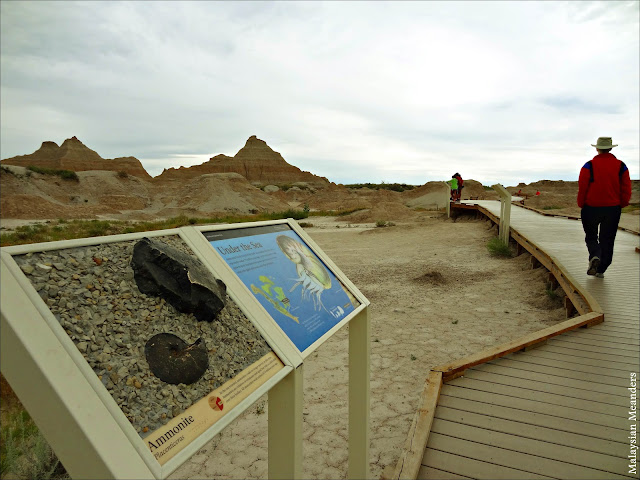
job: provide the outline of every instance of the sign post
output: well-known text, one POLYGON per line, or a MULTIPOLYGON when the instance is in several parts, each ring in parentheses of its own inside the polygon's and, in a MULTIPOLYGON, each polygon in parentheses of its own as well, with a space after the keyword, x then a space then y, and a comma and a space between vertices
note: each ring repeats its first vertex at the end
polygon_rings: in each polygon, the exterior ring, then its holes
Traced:
POLYGON ((369 478, 369 434, 370 400, 370 330, 367 310, 363 310, 350 322, 349 329, 349 454, 348 479, 364 479, 369 478))
POLYGON ((501 199, 501 208, 499 230, 499 237, 505 244, 509 244, 510 232, 510 224, 511 202, 511 195, 501 184, 496 184, 491 187, 497 191, 501 199))
POLYGON ((277 385, 269 391, 268 402, 268 478, 277 480, 296 479, 303 478, 302 461, 302 429, 303 407, 303 365, 301 365, 291 372, 277 385))

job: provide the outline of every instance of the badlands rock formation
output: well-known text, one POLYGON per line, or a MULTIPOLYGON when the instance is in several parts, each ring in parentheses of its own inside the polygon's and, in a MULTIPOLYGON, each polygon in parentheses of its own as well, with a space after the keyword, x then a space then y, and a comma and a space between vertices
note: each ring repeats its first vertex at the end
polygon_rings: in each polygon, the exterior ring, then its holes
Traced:
MULTIPOLYGON (((413 190, 402 192, 364 188, 354 189, 332 183, 325 178, 302 170, 286 162, 280 153, 274 151, 263 141, 252 135, 234 157, 217 155, 201 165, 168 169, 153 179, 135 157, 104 159, 73 136, 59 147, 53 142, 44 142, 36 152, 3 160, 0 175, 0 208, 3 219, 99 218, 125 220, 153 220, 183 215, 200 218, 282 211, 292 208, 302 209, 307 204, 311 210, 364 210, 350 216, 341 217, 346 222, 396 220, 406 217, 415 209, 442 209, 448 199, 448 190, 443 182, 430 182, 413 190), (45 168, 77 171, 77 180, 33 172, 25 168, 32 165, 45 168)), ((495 193, 486 191, 478 181, 466 180, 462 198, 495 198, 495 193)))
POLYGON ((43 142, 41 147, 32 154, 17 156, 2 160, 2 165, 13 165, 26 167, 33 166, 42 168, 59 169, 75 171, 101 170, 127 173, 150 181, 151 177, 146 171, 139 160, 134 157, 121 157, 113 159, 104 159, 97 153, 86 146, 74 136, 65 140, 60 147, 55 142, 49 141, 43 142))
POLYGON ((180 178, 182 180, 196 177, 203 174, 218 173, 238 173, 252 183, 261 185, 276 184, 290 184, 298 182, 305 182, 312 185, 325 186, 330 183, 327 179, 302 170, 286 162, 280 153, 273 151, 264 141, 259 139, 254 135, 249 138, 243 148, 233 157, 220 154, 213 157, 203 164, 190 167, 170 168, 165 170, 156 180, 160 182, 170 179, 180 178))

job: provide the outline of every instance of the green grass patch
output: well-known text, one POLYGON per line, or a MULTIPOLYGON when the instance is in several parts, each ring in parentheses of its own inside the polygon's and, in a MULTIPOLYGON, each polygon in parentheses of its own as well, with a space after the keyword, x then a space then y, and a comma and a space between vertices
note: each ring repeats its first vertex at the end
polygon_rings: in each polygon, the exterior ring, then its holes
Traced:
POLYGON ((622 208, 622 212, 625 213, 629 213, 636 210, 640 210, 640 203, 634 203, 622 208))
POLYGON ((489 191, 493 190, 494 189, 490 186, 487 186, 483 185, 483 189, 489 191))
POLYGON ((184 215, 158 221, 135 222, 123 221, 89 220, 67 220, 61 219, 49 221, 45 223, 18 227, 15 231, 0 234, 0 246, 5 246, 65 240, 80 238, 130 233, 178 228, 184 226, 223 223, 240 223, 291 218, 298 220, 313 216, 339 216, 348 214, 358 210, 307 212, 303 210, 296 210, 291 209, 281 212, 268 212, 251 215, 235 216, 225 216, 210 218, 204 218, 188 217, 184 215))
POLYGON ((362 210, 362 208, 353 208, 355 209, 339 210, 317 210, 309 212, 309 216, 345 216, 356 212, 362 210))
POLYGON ((555 289, 551 287, 547 287, 545 290, 545 292, 549 298, 549 299, 554 300, 558 299, 558 294, 555 289))
POLYGON ((559 209, 563 208, 563 207, 555 205, 549 205, 551 206, 546 206, 542 207, 542 210, 550 210, 559 209))
POLYGON ((44 438, 33 421, 25 410, 7 414, 7 420, 3 421, 0 430, 1 441, 0 446, 0 473, 3 478, 10 476, 16 478, 49 480, 50 479, 66 479, 70 478, 66 471, 55 455, 53 451, 44 438))
POLYGON ((68 170, 56 169, 44 168, 31 165, 26 168, 32 172, 39 173, 45 175, 53 175, 58 176, 66 180, 70 180, 74 181, 79 182, 79 178, 76 172, 68 170))
POLYGON ((344 186, 352 189, 367 188, 375 190, 379 190, 382 189, 394 191, 401 192, 408 190, 412 190, 416 188, 416 186, 403 183, 387 183, 383 182, 379 184, 368 183, 350 184, 344 186))
POLYGON ((486 246, 491 256, 509 258, 513 256, 513 252, 508 244, 504 242, 498 237, 494 237, 487 242, 486 246))

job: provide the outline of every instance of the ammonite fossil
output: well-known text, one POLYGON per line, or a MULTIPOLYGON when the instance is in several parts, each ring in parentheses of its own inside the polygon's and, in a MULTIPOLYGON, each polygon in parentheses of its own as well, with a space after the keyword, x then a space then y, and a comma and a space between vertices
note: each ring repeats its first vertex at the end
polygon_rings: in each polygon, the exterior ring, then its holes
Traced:
POLYGON ((202 337, 190 345, 176 335, 168 333, 161 333, 150 338, 145 345, 145 356, 153 374, 161 380, 171 384, 191 384, 199 380, 208 368, 208 353, 202 337))

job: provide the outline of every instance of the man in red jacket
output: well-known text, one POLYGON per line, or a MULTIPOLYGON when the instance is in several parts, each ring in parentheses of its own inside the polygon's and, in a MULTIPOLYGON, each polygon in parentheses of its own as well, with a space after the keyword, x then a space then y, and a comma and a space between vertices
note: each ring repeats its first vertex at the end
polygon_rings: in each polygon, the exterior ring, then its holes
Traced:
POLYGON ((577 200, 578 205, 581 209, 581 217, 585 236, 585 240, 589 254, 589 266, 586 275, 594 275, 600 278, 604 277, 604 273, 612 262, 614 243, 622 208, 628 205, 631 197, 631 184, 629 172, 625 164, 610 153, 611 148, 618 146, 613 144, 611 137, 600 137, 594 146, 597 150, 598 154, 583 166, 580 172, 578 184, 579 188, 577 200))

